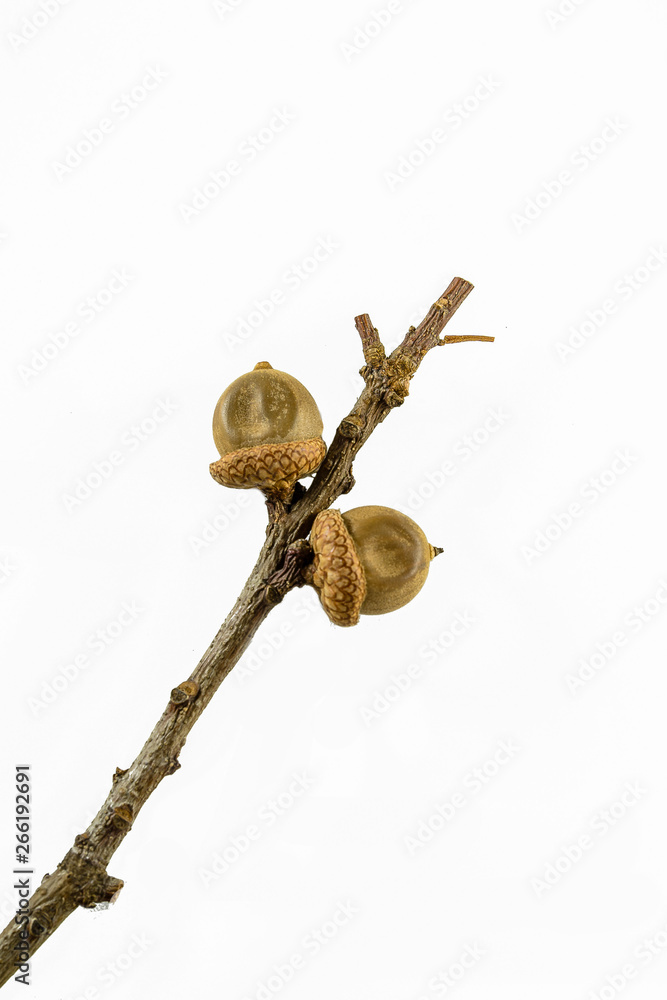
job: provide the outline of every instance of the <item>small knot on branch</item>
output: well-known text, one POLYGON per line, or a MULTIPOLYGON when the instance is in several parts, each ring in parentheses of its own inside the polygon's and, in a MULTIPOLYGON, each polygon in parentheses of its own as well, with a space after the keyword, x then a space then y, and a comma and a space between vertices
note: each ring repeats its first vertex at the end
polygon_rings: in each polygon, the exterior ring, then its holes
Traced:
POLYGON ((272 604, 279 603, 290 589, 303 586, 306 581, 303 575, 303 569, 313 560, 313 552, 309 542, 305 539, 298 539, 287 548, 282 566, 265 581, 264 598, 266 603, 272 604))
POLYGON ((33 941, 42 936, 49 933, 51 928, 51 921, 48 915, 41 909, 36 909, 32 914, 28 923, 28 932, 30 937, 33 941))
POLYGON ((124 803, 113 809, 111 817, 112 824, 115 829, 121 831, 126 831, 131 827, 133 819, 133 806, 129 803, 124 803))
POLYGON ((192 679, 188 679, 180 684, 171 691, 170 702, 177 707, 187 705, 194 701, 199 693, 200 688, 198 683, 192 679))
POLYGON ((389 389, 384 396, 384 400, 389 407, 394 408, 402 405, 405 400, 405 396, 396 392, 392 389, 389 389))
POLYGON ((85 908, 97 907, 106 909, 111 904, 115 902, 124 884, 123 880, 106 875, 101 878, 94 878, 82 888, 80 905, 85 908))
POLYGON ((342 436, 350 440, 354 440, 360 437, 364 427, 364 421, 359 417, 353 413, 342 420, 339 426, 339 430, 342 436))
POLYGON ((264 602, 269 605, 273 606, 282 602, 283 595, 278 588, 272 585, 267 585, 264 592, 264 602))
MULTIPOLYGON (((108 875, 106 869, 102 863, 72 848, 57 867, 64 870, 67 877, 67 895, 78 906, 89 908, 114 901, 124 884, 122 880, 108 875)), ((49 902, 43 909, 48 909, 48 913, 36 910, 33 914, 46 929, 50 929, 48 922, 55 903, 49 902)))

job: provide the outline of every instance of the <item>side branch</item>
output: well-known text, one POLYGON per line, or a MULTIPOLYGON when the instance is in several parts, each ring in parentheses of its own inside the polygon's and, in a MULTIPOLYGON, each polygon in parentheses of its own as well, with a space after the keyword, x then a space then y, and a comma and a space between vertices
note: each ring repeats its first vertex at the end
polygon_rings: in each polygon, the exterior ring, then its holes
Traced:
POLYGON ((372 370, 380 367, 384 361, 386 356, 384 347, 379 337, 378 331, 373 325, 368 314, 363 314, 355 317, 355 324, 361 338, 363 352, 366 363, 372 370))

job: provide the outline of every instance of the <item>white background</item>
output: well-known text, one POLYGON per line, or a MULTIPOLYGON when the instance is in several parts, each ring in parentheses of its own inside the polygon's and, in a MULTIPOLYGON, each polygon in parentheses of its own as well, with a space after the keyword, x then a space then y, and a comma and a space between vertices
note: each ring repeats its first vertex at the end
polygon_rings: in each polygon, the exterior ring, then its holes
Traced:
POLYGON ((663 998, 667 979, 667 897, 664 674, 667 579, 664 473, 665 391, 664 6, 653 0, 564 3, 521 0, 459 4, 401 0, 386 17, 387 3, 238 0, 233 4, 160 0, 40 4, 7 0, 2 8, 0 266, 3 282, 2 664, 2 923, 13 914, 13 767, 32 764, 35 882, 55 866, 105 798, 115 766, 128 767, 163 709, 171 688, 189 675, 241 588, 265 534, 261 497, 222 489, 210 477, 212 408, 226 384, 264 359, 300 378, 320 403, 328 441, 357 396, 362 357, 352 317, 367 310, 391 348, 458 274, 476 285, 447 332, 493 335, 496 343, 455 345, 428 355, 407 401, 377 430, 354 465, 358 486, 339 506, 378 503, 408 509, 444 552, 412 605, 345 631, 329 624, 309 591, 290 593, 199 721, 181 754, 182 769, 158 787, 108 868, 127 884, 111 910, 75 913, 33 958, 31 993, 9 983, 5 994, 47 1000, 310 997, 358 1000, 663 998), (206 885, 216 860, 254 823, 259 838, 206 885), (276 110, 290 121, 250 159, 250 138, 277 124, 276 110), (210 179, 234 158, 241 167, 225 188, 210 179), (266 318, 255 310, 276 291, 283 297, 266 318), (94 646, 97 629, 112 639, 101 653, 94 646), (450 630, 457 615, 469 624, 454 640, 450 630), (295 773, 310 787, 295 798, 295 773), (303 960, 286 983, 284 966, 303 960))

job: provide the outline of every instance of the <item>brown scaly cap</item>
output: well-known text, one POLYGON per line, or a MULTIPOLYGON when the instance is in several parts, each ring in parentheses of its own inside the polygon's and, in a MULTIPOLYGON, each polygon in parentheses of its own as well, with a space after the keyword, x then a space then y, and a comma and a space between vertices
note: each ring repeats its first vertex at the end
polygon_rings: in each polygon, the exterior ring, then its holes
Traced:
POLYGON ((352 539, 338 510, 329 509, 318 514, 311 529, 310 542, 314 553, 312 581, 317 590, 325 612, 334 624, 345 627, 358 624, 361 606, 366 596, 366 584, 365 575, 352 539))
POLYGON ((217 482, 228 487, 245 489, 252 488, 269 489, 281 496, 288 496, 297 480, 314 472, 322 462, 326 453, 326 445, 320 436, 309 440, 260 445, 239 449, 210 464, 210 473, 217 482))

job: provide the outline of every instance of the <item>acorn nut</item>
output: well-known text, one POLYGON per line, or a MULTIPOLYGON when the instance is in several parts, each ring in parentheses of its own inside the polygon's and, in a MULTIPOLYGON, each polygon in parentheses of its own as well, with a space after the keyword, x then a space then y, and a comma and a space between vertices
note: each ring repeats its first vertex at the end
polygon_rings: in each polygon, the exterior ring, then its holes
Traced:
POLYGON ((345 513, 329 509, 318 514, 313 524, 310 540, 314 555, 312 581, 317 590, 324 609, 331 621, 340 626, 356 625, 361 614, 375 615, 391 612, 405 605, 418 594, 426 580, 431 559, 440 551, 430 545, 423 531, 411 518, 399 511, 388 507, 372 505, 355 508, 345 513))
POLYGON ((213 417, 213 437, 221 458, 210 465, 211 476, 222 485, 240 489, 258 488, 282 499, 288 499, 297 480, 314 473, 324 459, 326 447, 322 438, 323 422, 315 400, 301 383, 289 374, 275 369, 267 362, 259 362, 252 371, 241 376, 231 383, 219 398, 213 417))

